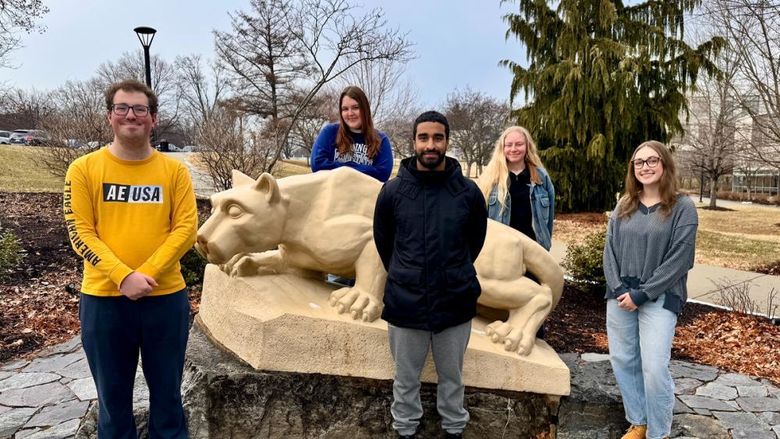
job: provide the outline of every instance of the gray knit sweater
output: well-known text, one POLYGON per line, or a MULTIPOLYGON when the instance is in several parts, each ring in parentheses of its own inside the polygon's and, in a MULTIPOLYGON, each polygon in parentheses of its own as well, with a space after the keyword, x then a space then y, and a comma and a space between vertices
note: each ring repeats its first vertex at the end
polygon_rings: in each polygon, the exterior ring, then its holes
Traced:
POLYGON ((649 207, 639 204, 639 208, 627 218, 617 219, 617 208, 612 212, 609 222, 603 258, 603 264, 607 287, 605 298, 615 298, 628 291, 635 305, 640 306, 649 300, 655 300, 665 292, 664 308, 676 313, 680 312, 687 299, 687 273, 693 266, 698 218, 695 206, 690 197, 680 194, 669 216, 665 216, 659 212, 660 204, 649 207))

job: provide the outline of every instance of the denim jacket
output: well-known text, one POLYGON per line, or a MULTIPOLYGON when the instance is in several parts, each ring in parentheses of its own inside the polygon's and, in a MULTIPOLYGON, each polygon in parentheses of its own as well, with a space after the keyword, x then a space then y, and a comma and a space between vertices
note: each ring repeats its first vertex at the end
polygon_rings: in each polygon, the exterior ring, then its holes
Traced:
MULTIPOLYGON (((544 248, 549 251, 551 247, 551 237, 553 228, 554 210, 555 190, 547 171, 543 168, 537 166, 537 171, 542 182, 541 184, 530 183, 530 190, 532 218, 532 226, 536 237, 536 241, 544 248)), ((500 222, 509 226, 510 221, 511 205, 511 198, 507 192, 506 197, 506 206, 502 212, 501 205, 498 200, 498 187, 497 185, 492 188, 488 201, 488 212, 489 218, 500 222)))

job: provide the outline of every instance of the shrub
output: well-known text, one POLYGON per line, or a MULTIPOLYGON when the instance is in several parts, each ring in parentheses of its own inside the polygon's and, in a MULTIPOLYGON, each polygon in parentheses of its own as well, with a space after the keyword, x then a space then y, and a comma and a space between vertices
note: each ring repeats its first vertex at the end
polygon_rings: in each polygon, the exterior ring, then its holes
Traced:
POLYGON ((570 246, 564 259, 562 265, 573 279, 573 283, 581 289, 592 292, 602 292, 606 283, 603 270, 603 253, 605 242, 606 230, 602 230, 590 234, 585 237, 582 243, 570 246))
MULTIPOLYGON (((207 264, 207 260, 202 257, 193 246, 180 260, 182 274, 187 285, 191 287, 194 286, 202 286, 205 268, 207 264)), ((211 210, 211 204, 209 199, 199 198, 197 200, 198 224, 201 225, 209 218, 211 210)))
POLYGON ((193 247, 180 259, 181 271, 185 281, 188 286, 202 285, 205 267, 207 262, 193 247))
POLYGON ((19 239, 17 237, 12 231, 8 231, 0 233, 0 280, 5 280, 9 272, 20 264, 24 258, 24 250, 19 239))

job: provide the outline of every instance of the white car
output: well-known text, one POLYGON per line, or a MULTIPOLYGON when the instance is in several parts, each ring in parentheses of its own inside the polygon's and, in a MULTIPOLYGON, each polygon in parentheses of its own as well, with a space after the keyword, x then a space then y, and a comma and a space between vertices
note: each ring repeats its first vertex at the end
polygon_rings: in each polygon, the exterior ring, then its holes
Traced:
POLYGON ((10 144, 10 140, 11 132, 9 131, 0 130, 0 144, 10 144))

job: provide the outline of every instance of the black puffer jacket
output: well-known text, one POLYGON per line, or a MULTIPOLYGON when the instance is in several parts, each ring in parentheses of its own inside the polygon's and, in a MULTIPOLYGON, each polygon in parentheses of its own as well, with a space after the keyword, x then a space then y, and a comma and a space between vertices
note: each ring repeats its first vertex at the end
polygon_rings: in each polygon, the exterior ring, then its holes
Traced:
POLYGON ((384 185, 378 197, 374 217, 374 240, 388 274, 385 289, 383 319, 396 326, 438 332, 472 319, 476 313, 476 302, 481 291, 473 264, 483 246, 487 224, 487 211, 483 196, 475 183, 463 177, 460 166, 456 160, 447 157, 445 171, 417 171, 415 156, 403 160, 397 177, 384 185))

